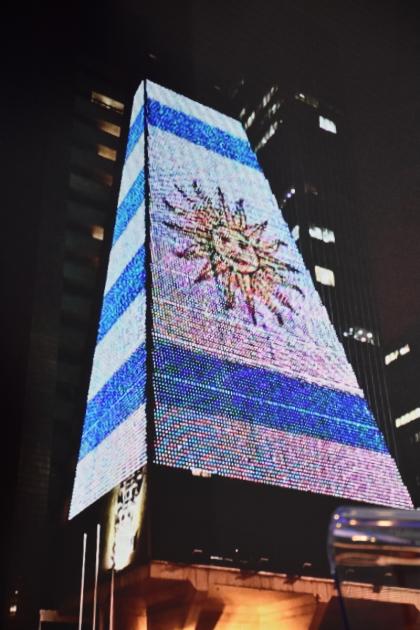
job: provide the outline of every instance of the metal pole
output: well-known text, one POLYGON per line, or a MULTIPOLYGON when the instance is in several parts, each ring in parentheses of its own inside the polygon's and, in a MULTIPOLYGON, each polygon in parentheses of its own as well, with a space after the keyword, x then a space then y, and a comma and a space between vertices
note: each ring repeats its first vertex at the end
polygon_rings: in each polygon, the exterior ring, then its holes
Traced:
POLYGON ((82 562, 81 585, 80 596, 79 615, 79 619, 78 630, 82 630, 83 614, 83 605, 84 593, 85 571, 86 548, 87 540, 87 535, 85 532, 83 535, 83 543, 82 562))
POLYGON ((110 615, 109 626, 109 630, 114 630, 114 574, 115 570, 113 566, 111 574, 111 583, 110 604, 110 615))
POLYGON ((100 524, 97 524, 96 533, 96 548, 95 571, 94 593, 93 604, 93 611, 92 630, 96 630, 97 605, 97 594, 98 584, 99 562, 100 539, 100 535, 101 529, 100 524))

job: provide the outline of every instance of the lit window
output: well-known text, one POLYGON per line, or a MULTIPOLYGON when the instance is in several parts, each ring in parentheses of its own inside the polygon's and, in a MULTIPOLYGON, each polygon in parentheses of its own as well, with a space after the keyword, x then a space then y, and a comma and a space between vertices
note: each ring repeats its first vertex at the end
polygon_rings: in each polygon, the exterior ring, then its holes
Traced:
POLYGON ((244 108, 242 108, 239 114, 239 118, 242 120, 246 113, 246 109, 244 108))
POLYGON ((277 90, 277 88, 278 87, 274 86, 270 88, 270 89, 264 96, 262 100, 261 105, 262 108, 266 107, 277 90))
POLYGON ((193 476, 204 477, 209 478, 212 476, 210 472, 203 469, 197 468, 191 468, 191 472, 193 476))
POLYGON ((276 102, 268 109, 267 114, 268 117, 273 117, 280 108, 282 103, 276 102))
POLYGON ((252 111, 245 123, 244 124, 245 129, 247 129, 251 126, 255 119, 255 111, 252 111))
POLYGON ((104 238, 104 228, 101 226, 97 225, 93 225, 91 228, 91 235, 93 239, 102 241, 104 238))
POLYGON ((256 152, 267 144, 268 140, 274 135, 278 127, 278 122, 274 122, 269 128, 255 148, 255 152, 256 152))
POLYGON ((385 356, 385 365, 388 365, 397 359, 399 355, 399 351, 397 350, 390 353, 385 356))
POLYGON ((400 348, 394 351, 393 351, 385 356, 385 365, 388 365, 394 361, 400 356, 404 356, 410 352, 410 347, 408 343, 400 348))
POLYGON ((97 127, 101 130, 115 137, 120 137, 121 131, 121 127, 117 125, 104 120, 97 120, 97 127))
POLYGON ((315 268, 315 276, 317 281, 322 284, 328 286, 335 286, 335 276, 333 271, 327 268, 316 265, 315 268))
POLYGON ((319 101, 315 97, 301 93, 297 93, 296 95, 295 93, 295 99, 305 103, 305 104, 309 105, 314 108, 318 108, 319 104, 319 101))
POLYGON ((106 146, 98 143, 97 148, 97 154, 102 157, 109 160, 114 161, 116 160, 117 155, 117 151, 106 146))
POLYGON ((329 119, 322 116, 319 116, 319 127, 331 133, 337 134, 337 129, 335 123, 329 119))
POLYGON ((91 91, 91 102, 96 104, 107 109, 112 110, 120 114, 124 113, 124 104, 110 97, 94 91, 91 91))
POLYGON ((335 243, 335 235, 333 231, 327 228, 318 227, 318 226, 311 225, 309 228, 309 235, 313 238, 320 240, 326 243, 335 243))
POLYGON ((405 425, 415 420, 420 418, 420 407, 417 407, 411 411, 405 414, 404 414, 395 420, 395 425, 397 428, 405 425))
POLYGON ((299 239, 300 233, 300 229, 299 225, 296 225, 291 231, 292 236, 295 241, 296 241, 299 239))
POLYGON ((354 339, 363 343, 370 343, 372 346, 375 343, 373 333, 364 328, 360 327, 350 328, 351 332, 352 331, 351 335, 354 339))

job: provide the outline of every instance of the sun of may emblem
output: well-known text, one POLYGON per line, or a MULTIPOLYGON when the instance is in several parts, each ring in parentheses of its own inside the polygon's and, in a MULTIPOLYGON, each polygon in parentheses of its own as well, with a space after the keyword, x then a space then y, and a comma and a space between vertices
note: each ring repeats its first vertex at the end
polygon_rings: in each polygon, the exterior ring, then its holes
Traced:
POLYGON ((164 221, 165 225, 187 237, 190 241, 186 248, 176 252, 177 257, 188 259, 203 259, 204 263, 194 282, 199 283, 213 279, 222 288, 225 308, 230 309, 234 307, 238 296, 243 299, 253 323, 257 324, 256 305, 263 303, 275 316, 278 323, 282 326, 284 309, 295 311, 287 293, 289 289, 303 295, 303 291, 293 282, 293 275, 300 273, 297 269, 276 257, 278 250, 288 245, 280 240, 268 240, 265 236, 267 221, 256 224, 248 223, 242 200, 237 201, 233 208, 227 204, 222 190, 218 187, 216 202, 205 194, 195 180, 192 185, 192 194, 187 194, 182 188, 175 186, 187 209, 166 199, 165 203, 177 221, 164 221))

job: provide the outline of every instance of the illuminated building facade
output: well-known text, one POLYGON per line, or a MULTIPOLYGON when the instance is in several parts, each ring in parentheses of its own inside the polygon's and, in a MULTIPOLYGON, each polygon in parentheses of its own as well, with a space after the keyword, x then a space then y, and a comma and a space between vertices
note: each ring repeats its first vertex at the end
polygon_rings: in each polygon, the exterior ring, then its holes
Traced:
POLYGON ((410 500, 318 294, 240 123, 149 82, 138 89, 134 101, 93 365, 70 515, 74 516, 147 463, 147 396, 154 396, 150 416, 153 457, 151 463, 351 499, 403 507, 410 505, 410 500), (147 344, 146 320, 148 311, 151 346, 147 344), (148 368, 152 370, 150 389, 146 388, 148 368), (145 241, 148 228, 150 255, 145 241))
MULTIPOLYGON (((314 557, 313 543, 323 538, 318 522, 308 532, 301 513, 329 505, 344 500, 410 507, 411 500, 358 383, 294 239, 284 219, 241 123, 148 81, 140 86, 134 99, 98 331, 70 512, 70 525, 76 533, 86 529, 91 541, 95 522, 102 523, 101 568, 112 572, 143 565, 135 580, 164 579, 166 567, 155 560, 239 567, 295 570, 314 557), (287 514, 272 510, 278 500, 287 514)), ((309 572, 324 571, 308 562, 309 572)))

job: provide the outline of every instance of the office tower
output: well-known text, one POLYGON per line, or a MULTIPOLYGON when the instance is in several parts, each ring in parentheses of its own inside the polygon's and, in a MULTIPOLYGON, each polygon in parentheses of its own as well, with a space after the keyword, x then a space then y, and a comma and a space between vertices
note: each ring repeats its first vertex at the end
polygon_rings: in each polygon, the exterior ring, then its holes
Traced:
MULTIPOLYGON (((55 582, 50 562, 59 562, 54 550, 57 524, 63 521, 63 505, 71 490, 74 454, 78 447, 87 372, 86 363, 95 340, 97 301, 101 299, 101 275, 107 247, 107 234, 111 235, 118 187, 118 175, 125 124, 122 90, 96 75, 79 73, 53 87, 45 86, 46 111, 35 126, 37 143, 44 148, 43 159, 39 160, 45 170, 36 182, 41 188, 41 200, 31 197, 27 201, 39 215, 37 250, 31 263, 35 279, 29 307, 32 314, 25 379, 21 380, 24 391, 20 450, 14 512, 10 519, 9 571, 6 613, 10 622, 24 629, 36 624, 41 601, 53 601, 55 582)), ((29 185, 21 194, 28 195, 34 190, 29 185)))

